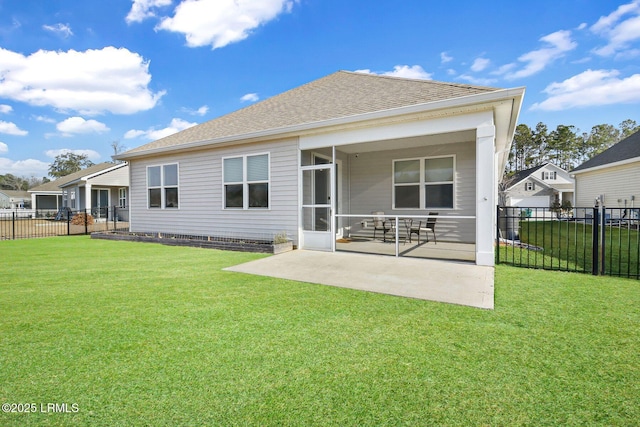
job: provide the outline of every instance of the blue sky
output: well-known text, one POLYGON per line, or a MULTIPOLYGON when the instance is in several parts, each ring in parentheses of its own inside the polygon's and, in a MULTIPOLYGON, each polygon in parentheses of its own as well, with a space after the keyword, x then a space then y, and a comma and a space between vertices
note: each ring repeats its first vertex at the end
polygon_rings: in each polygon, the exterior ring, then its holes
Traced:
POLYGON ((575 0, 497 1, 457 0, 453 1, 405 0, 399 2, 351 0, 0 0, 0 174, 43 177, 54 157, 66 150, 88 155, 93 162, 110 161, 113 141, 129 149, 225 114, 339 70, 356 71, 506 88, 527 87, 519 122, 533 127, 543 121, 551 130, 559 124, 574 125, 585 133, 599 123, 618 125, 627 118, 640 123, 640 0, 613 1, 575 0))

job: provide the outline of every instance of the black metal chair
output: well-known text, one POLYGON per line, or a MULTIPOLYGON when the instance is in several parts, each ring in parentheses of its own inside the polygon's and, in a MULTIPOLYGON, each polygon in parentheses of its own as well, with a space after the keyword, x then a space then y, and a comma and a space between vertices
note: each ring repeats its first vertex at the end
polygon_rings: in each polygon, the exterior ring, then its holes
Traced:
POLYGON ((428 234, 431 232, 433 234, 434 244, 437 244, 437 241, 435 232, 435 228, 438 212, 429 212, 429 216, 426 221, 419 221, 417 226, 413 226, 413 220, 409 228, 409 242, 412 243, 411 236, 413 234, 418 234, 418 244, 420 244, 420 233, 424 232, 426 236, 426 242, 429 242, 429 238, 428 234))
POLYGON ((384 215, 384 212, 372 212, 373 216, 374 235, 373 238, 375 241, 377 229, 383 231, 383 241, 386 242, 386 233, 391 230, 391 226, 388 222, 382 215, 384 215))

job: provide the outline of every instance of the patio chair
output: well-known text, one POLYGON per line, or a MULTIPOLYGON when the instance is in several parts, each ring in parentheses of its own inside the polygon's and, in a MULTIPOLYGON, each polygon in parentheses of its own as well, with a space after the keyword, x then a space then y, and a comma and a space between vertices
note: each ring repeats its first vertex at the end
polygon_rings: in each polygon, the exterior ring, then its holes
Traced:
POLYGON ((417 226, 413 226, 413 222, 409 227, 409 242, 412 243, 411 236, 413 234, 418 234, 418 244, 420 244, 420 233, 424 232, 426 236, 426 242, 429 242, 429 232, 433 233, 434 244, 437 244, 437 241, 435 233, 435 226, 437 218, 438 212, 429 212, 429 216, 426 221, 419 221, 417 226))
POLYGON ((384 212, 372 212, 373 216, 374 235, 373 238, 375 241, 377 230, 383 230, 383 241, 386 242, 386 233, 391 230, 391 225, 383 218, 384 212))

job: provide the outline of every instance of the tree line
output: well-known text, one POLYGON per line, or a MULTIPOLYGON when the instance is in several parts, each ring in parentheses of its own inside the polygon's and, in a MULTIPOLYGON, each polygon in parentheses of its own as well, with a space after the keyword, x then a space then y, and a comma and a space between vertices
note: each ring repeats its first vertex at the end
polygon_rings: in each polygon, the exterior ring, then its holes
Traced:
POLYGON ((633 120, 628 119, 623 121, 617 128, 613 125, 603 124, 593 126, 590 132, 582 132, 573 125, 558 125, 555 130, 549 130, 548 126, 540 121, 533 130, 525 124, 519 124, 515 132, 506 172, 507 176, 539 165, 548 162, 569 171, 610 147, 621 140, 640 130, 640 126, 633 120))

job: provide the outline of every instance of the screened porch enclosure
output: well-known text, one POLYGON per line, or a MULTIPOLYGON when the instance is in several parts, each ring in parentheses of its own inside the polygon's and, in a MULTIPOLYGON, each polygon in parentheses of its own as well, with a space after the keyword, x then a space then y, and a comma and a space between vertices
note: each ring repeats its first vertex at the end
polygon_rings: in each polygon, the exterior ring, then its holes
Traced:
POLYGON ((345 251, 388 255, 475 261, 476 223, 476 140, 474 130, 454 133, 300 150, 302 248, 345 251), (424 227, 431 214, 437 214, 435 235, 412 231, 424 227))

